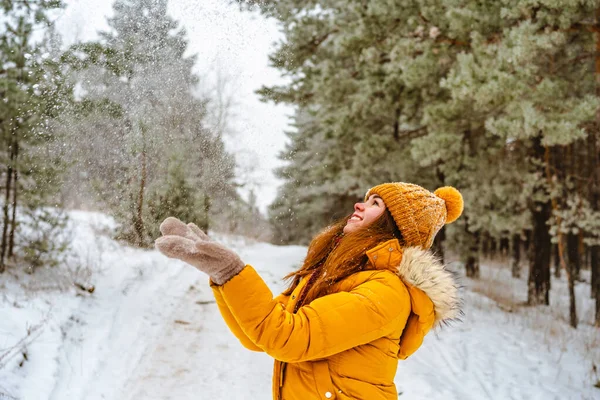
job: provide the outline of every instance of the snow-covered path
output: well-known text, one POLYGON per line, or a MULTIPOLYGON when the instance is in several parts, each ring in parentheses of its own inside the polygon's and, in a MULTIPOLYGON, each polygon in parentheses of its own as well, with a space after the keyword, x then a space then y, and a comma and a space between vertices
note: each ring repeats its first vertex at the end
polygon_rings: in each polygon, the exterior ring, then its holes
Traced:
POLYGON ((200 290, 192 289, 186 293, 175 313, 167 320, 162 333, 144 356, 131 379, 123 389, 123 393, 118 398, 127 400, 144 399, 215 399, 236 398, 261 399, 268 390, 272 361, 263 354, 253 354, 232 341, 223 328, 214 304, 200 304, 206 296, 200 290))
MULTIPOLYGON (((270 399, 272 359, 263 353, 251 352, 242 347, 234 336, 229 332, 216 307, 206 276, 198 273, 198 281, 187 290, 175 311, 165 322, 162 333, 147 351, 119 398, 126 400, 147 399, 270 399)), ((234 244, 242 258, 254 265, 275 293, 282 290, 283 286, 279 279, 302 261, 304 248, 299 247, 278 247, 262 244, 246 246, 234 244), (279 276, 274 276, 274 272, 280 272, 279 276)))

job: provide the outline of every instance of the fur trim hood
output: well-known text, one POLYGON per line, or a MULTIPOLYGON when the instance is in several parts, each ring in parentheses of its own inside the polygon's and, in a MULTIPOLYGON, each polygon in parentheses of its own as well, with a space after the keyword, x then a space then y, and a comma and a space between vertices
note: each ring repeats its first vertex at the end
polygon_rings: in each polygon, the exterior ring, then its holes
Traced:
POLYGON ((435 319, 435 325, 459 318, 462 314, 461 308, 462 302, 459 291, 459 285, 453 273, 445 269, 444 265, 440 261, 430 250, 425 250, 419 247, 408 247, 403 249, 402 259, 397 269, 397 273, 405 283, 419 289, 427 295, 434 305, 435 319))
POLYGON ((397 274, 406 285, 411 296, 412 313, 419 315, 421 321, 432 319, 431 323, 434 326, 457 319, 462 315, 462 300, 460 296, 459 285, 455 276, 452 272, 447 270, 437 257, 430 251, 417 246, 401 247, 397 239, 393 239, 375 247, 366 253, 373 265, 378 269, 385 269, 390 270, 397 274))
POLYGON ((462 302, 459 291, 459 285, 452 272, 446 270, 440 260, 434 256, 432 252, 419 247, 401 247, 397 239, 393 239, 377 246, 366 253, 370 261, 376 269, 384 269, 395 273, 404 284, 410 298, 411 310, 401 335, 399 343, 398 359, 405 359, 411 355, 422 345, 424 338, 432 328, 459 318, 462 314, 461 309, 462 302))

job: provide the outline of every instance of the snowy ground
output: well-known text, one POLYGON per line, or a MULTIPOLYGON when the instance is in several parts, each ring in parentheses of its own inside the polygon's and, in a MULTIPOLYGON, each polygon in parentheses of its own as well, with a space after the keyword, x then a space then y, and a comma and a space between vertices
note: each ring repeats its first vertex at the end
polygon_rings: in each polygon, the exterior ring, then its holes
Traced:
MULTIPOLYGON (((35 276, 5 274, 0 285, 0 399, 38 400, 147 399, 269 399, 272 362, 267 355, 245 350, 228 331, 217 310, 204 275, 179 262, 170 260, 155 252, 123 247, 101 234, 101 228, 111 227, 110 220, 101 214, 73 212, 74 245, 77 251, 75 260, 94 270, 91 282, 96 288, 92 294, 76 289, 58 291, 51 286, 63 286, 64 270, 38 271, 35 276), (49 284, 39 285, 42 275, 49 284), (23 338, 27 346, 15 346, 23 338)), ((400 399, 600 399, 600 389, 592 387, 600 378, 593 370, 593 363, 600 369, 600 332, 590 325, 589 284, 578 284, 581 326, 575 331, 564 322, 566 309, 564 280, 553 281, 552 308, 539 307, 534 309, 518 306, 523 296, 524 281, 512 281, 506 270, 490 263, 484 267, 482 282, 464 282, 475 291, 467 290, 464 322, 428 335, 422 348, 412 357, 400 363, 396 381, 400 399)), ((248 262, 254 265, 276 293, 283 287, 279 278, 299 265, 306 248, 294 246, 280 247, 238 239, 222 238, 248 262)))

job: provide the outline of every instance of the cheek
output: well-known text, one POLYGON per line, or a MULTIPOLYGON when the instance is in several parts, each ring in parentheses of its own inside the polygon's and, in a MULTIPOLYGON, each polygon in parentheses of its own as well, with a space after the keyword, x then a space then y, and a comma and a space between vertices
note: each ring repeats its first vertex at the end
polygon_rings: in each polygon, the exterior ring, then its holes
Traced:
POLYGON ((362 221, 369 223, 374 221, 386 210, 382 208, 374 208, 369 210, 366 212, 365 219, 362 221))

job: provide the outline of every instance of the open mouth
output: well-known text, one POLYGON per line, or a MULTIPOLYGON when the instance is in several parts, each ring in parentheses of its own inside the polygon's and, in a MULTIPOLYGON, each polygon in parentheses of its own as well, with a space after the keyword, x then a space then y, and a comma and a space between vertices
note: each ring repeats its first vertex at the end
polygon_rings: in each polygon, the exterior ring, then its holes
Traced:
POLYGON ((350 217, 349 221, 357 222, 355 221, 362 221, 363 219, 362 217, 356 214, 353 214, 351 218, 350 217))

